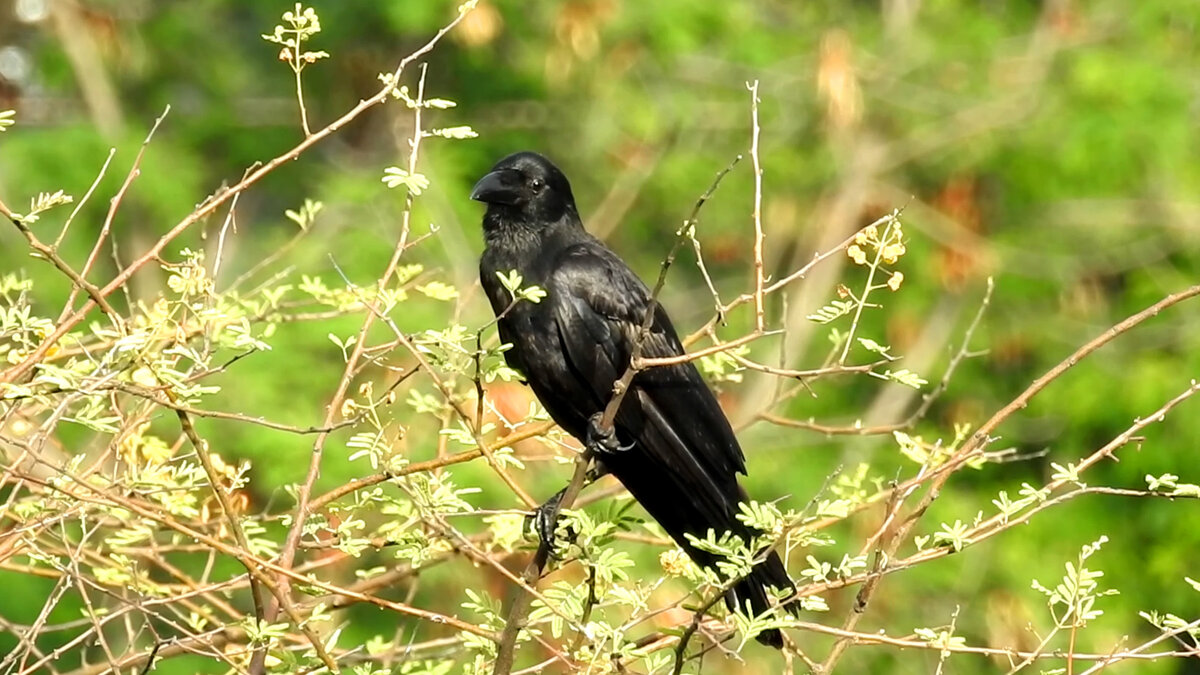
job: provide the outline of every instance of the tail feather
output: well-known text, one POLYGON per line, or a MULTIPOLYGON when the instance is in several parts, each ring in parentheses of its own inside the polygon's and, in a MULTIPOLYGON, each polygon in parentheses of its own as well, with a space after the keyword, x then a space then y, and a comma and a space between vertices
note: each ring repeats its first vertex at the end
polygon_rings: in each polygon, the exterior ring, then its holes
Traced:
MULTIPOLYGON (((771 552, 767 559, 754 568, 751 574, 734 585, 731 591, 725 598, 727 606, 731 609, 744 606, 748 602, 752 612, 756 615, 766 612, 773 606, 766 591, 767 587, 773 587, 782 590, 794 591, 794 586, 778 554, 771 552)), ((779 629, 769 629, 758 634, 755 639, 762 644, 776 648, 783 648, 783 637, 779 629)), ((793 614, 798 613, 798 606, 793 602, 785 606, 793 614)))

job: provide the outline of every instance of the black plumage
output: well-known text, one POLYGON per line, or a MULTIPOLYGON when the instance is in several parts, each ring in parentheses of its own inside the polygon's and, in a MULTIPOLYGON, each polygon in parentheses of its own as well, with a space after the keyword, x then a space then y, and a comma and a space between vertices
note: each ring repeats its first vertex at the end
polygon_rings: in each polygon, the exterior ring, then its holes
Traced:
MULTIPOLYGON (((585 231, 567 179, 549 160, 533 152, 524 152, 505 157, 477 183, 471 197, 488 205, 482 225, 486 244, 480 265, 481 283, 497 316, 501 340, 514 346, 506 353, 508 364, 521 372, 553 420, 582 442, 588 438, 589 418, 603 410, 612 396, 614 382, 624 373, 652 297, 647 287, 615 253, 585 231), (516 302, 496 276, 516 269, 526 286, 537 285, 548 293, 540 302, 516 302)), ((699 565, 713 566, 715 557, 688 544, 685 533, 704 538, 709 529, 749 536, 748 528, 735 518, 739 502, 747 498, 735 475, 746 471, 744 455, 718 402, 692 363, 643 370, 635 377, 614 421, 616 441, 627 449, 601 453, 598 459, 699 565)), ((737 585, 726 600, 762 613, 770 606, 764 587, 794 588, 779 557, 774 552, 737 585)), ((666 312, 656 303, 653 321, 642 348, 644 357, 667 357, 685 353, 666 312)), ((758 640, 777 647, 783 643, 778 630, 761 633, 758 640)))

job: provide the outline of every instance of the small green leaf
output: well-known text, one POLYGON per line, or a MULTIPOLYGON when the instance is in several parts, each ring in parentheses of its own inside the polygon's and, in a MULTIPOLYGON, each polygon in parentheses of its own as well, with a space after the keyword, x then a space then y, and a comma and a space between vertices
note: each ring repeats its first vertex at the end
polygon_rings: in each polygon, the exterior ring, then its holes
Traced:
POLYGON ((430 182, 427 177, 419 173, 410 173, 406 170, 396 167, 387 167, 384 171, 384 175, 381 180, 389 188, 395 188, 401 186, 406 187, 413 196, 419 195, 430 186, 430 182))
POLYGON ((445 138, 458 140, 475 138, 479 135, 469 126, 456 126, 452 127, 434 129, 428 133, 431 135, 445 138))
POLYGON ((826 324, 850 313, 855 308, 855 303, 849 301, 835 300, 813 313, 806 316, 807 320, 820 324, 826 324))

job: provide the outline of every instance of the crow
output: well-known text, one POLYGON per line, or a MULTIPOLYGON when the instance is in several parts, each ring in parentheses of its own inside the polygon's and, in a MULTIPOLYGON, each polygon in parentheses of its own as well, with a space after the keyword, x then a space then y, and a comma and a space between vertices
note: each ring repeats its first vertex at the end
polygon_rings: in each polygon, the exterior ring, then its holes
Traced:
MULTIPOLYGON (((616 254, 584 230, 567 177, 551 162, 535 152, 520 152, 503 158, 475 185, 470 197, 487 205, 482 225, 486 247, 480 262, 481 284, 498 319, 499 338, 512 347, 504 353, 508 365, 520 372, 554 421, 592 450, 601 471, 611 473, 699 566, 715 567, 717 556, 694 547, 684 535, 705 538, 708 532, 737 534, 745 541, 754 533, 736 518, 739 503, 748 499, 735 474, 746 472, 744 456, 733 431, 715 397, 691 362, 642 370, 633 379, 610 429, 601 428, 601 414, 613 395, 613 385, 625 372, 652 301, 650 290, 616 254), (516 301, 497 274, 520 273, 523 286, 537 285, 547 293, 539 302, 516 301)), ((772 551, 749 575, 736 583, 725 597, 726 605, 763 613, 771 607, 766 587, 795 590, 780 558, 772 551)), ((667 313, 655 301, 652 322, 642 342, 643 357, 669 357, 685 354, 667 313)), ((757 635, 762 644, 782 647, 781 633, 773 628, 757 635)), ((552 522, 542 537, 554 535, 552 522)))

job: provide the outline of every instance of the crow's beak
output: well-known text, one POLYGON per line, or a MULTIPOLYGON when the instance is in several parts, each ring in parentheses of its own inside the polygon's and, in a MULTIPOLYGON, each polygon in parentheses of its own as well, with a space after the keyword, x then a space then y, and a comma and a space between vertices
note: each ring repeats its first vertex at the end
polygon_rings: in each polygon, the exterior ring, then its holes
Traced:
POLYGON ((515 205, 520 199, 521 178, 519 173, 513 170, 501 169, 487 174, 476 183, 471 193, 470 199, 490 204, 515 205))

